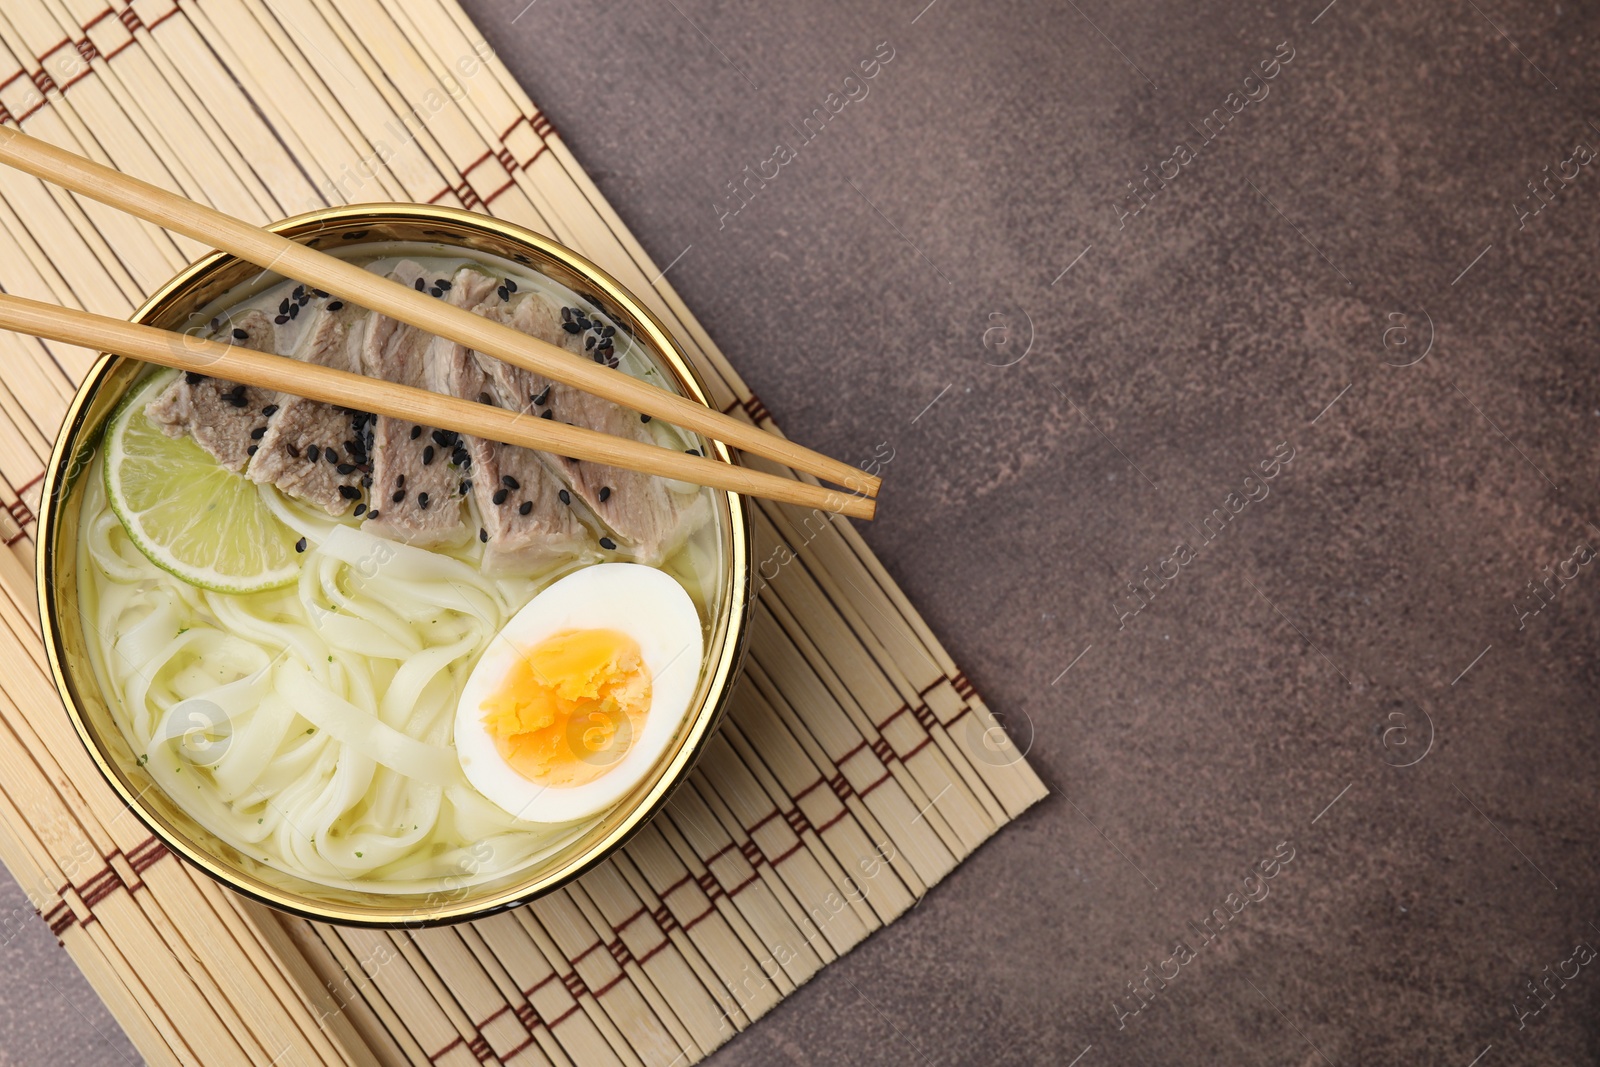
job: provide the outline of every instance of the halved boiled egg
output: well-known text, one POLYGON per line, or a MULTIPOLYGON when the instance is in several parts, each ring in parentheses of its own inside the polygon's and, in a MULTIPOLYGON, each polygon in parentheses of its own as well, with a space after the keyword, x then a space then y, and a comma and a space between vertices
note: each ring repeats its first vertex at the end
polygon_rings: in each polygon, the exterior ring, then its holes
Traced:
POLYGON ((700 619, 692 599, 677 581, 662 571, 638 564, 608 562, 573 572, 542 591, 505 624, 471 672, 458 705, 454 734, 458 757, 469 784, 513 816, 533 823, 566 823, 604 812, 641 781, 658 761, 686 715, 698 681, 703 651, 700 619))

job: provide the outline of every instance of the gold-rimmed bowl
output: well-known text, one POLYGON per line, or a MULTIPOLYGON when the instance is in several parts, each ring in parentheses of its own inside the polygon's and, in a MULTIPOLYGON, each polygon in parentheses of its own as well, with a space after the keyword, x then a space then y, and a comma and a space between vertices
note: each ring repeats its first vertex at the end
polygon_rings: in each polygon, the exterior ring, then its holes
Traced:
MULTIPOLYGON (((498 879, 435 891, 399 894, 333 887, 292 874, 234 848, 185 811, 145 769, 118 725, 92 666, 80 603, 77 563, 84 480, 109 417, 130 387, 151 369, 145 364, 105 354, 79 387, 55 444, 43 487, 36 572, 46 648, 56 685, 75 727, 109 785, 166 846, 225 885, 266 904, 308 918, 349 925, 386 926, 430 925, 470 920, 527 902, 577 877, 618 848, 659 809, 688 773, 718 723, 739 668, 746 638, 751 583, 749 514, 736 493, 712 493, 720 559, 715 588, 707 591, 712 617, 701 674, 686 718, 656 766, 615 808, 553 854, 498 879)), ((709 403, 704 381, 665 327, 609 274, 567 248, 519 227, 470 212, 422 205, 364 205, 323 210, 285 220, 268 228, 313 247, 340 255, 396 254, 410 249, 508 262, 562 284, 598 306, 649 355, 671 388, 700 403, 709 403)), ((193 263, 154 294, 133 316, 135 321, 177 331, 205 328, 205 310, 238 287, 265 288, 280 279, 230 255, 215 252, 193 263)), ((707 454, 728 463, 736 460, 722 443, 706 441, 707 454)))

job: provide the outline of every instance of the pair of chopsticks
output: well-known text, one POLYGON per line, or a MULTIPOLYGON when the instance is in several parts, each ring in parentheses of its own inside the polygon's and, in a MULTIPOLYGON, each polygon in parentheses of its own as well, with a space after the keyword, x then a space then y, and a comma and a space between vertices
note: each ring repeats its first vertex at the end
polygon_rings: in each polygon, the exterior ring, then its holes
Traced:
POLYGON ((767 499, 810 506, 856 518, 872 519, 880 478, 502 324, 431 297, 359 267, 7 127, 0 127, 0 162, 356 304, 559 382, 846 487, 846 492, 403 385, 116 319, 0 293, 0 327, 184 370, 497 441, 767 499))

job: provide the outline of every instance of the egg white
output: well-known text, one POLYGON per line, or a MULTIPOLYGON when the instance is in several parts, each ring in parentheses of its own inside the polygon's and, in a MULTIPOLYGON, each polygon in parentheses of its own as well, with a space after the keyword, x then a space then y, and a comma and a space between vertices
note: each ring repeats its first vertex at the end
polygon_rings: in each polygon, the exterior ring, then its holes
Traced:
POLYGON ((599 814, 615 804, 651 771, 682 723, 696 689, 703 653, 700 618, 690 597, 676 580, 656 568, 630 563, 606 563, 576 571, 544 589, 507 622, 471 672, 458 705, 454 734, 458 758, 468 782, 488 799, 519 820, 542 824, 566 823, 599 814), (521 655, 556 633, 582 629, 610 629, 625 633, 638 643, 651 683, 651 700, 643 727, 622 759, 592 781, 574 787, 555 787, 529 781, 504 761, 483 723, 483 703, 497 690, 521 655))

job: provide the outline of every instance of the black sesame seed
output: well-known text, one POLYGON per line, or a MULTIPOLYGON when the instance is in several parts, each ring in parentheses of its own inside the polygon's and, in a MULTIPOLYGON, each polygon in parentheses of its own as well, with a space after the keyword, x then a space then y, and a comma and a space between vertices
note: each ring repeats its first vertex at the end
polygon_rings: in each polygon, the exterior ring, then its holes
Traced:
POLYGON ((452 442, 452 436, 445 431, 441 430, 433 430, 430 435, 434 443, 442 447, 449 446, 452 442))
POLYGON ((423 291, 426 287, 426 283, 424 279, 419 277, 415 282, 414 286, 417 291, 423 291))
POLYGON ((533 506, 532 501, 525 500, 521 504, 518 510, 520 515, 525 516, 531 513, 533 506))
POLYGON ((233 337, 238 340, 244 340, 248 339, 248 332, 241 328, 235 328, 232 332, 233 337))
POLYGON ((613 550, 617 547, 615 542, 608 537, 601 537, 599 543, 603 549, 609 550, 613 550))
POLYGON ((306 288, 303 284, 298 284, 291 293, 295 299, 298 299, 305 294, 306 288))
POLYGON ((592 350, 596 343, 596 339, 594 336, 590 336, 585 339, 585 350, 592 350))
POLYGON ((498 506, 504 503, 509 494, 508 490, 502 488, 498 490, 493 494, 492 501, 494 505, 498 506))
POLYGON ((685 450, 686 454, 699 457, 703 454, 697 449, 691 448, 685 450))
POLYGON ((418 494, 418 503, 421 509, 426 510, 429 506, 429 493, 423 492, 418 494))
POLYGON ((435 286, 429 290, 430 295, 437 298, 442 296, 443 290, 435 286))
POLYGON ((310 445, 306 451, 306 457, 308 461, 314 463, 318 461, 321 455, 320 447, 316 445, 310 445))
POLYGON ((507 474, 502 476, 501 481, 504 486, 509 489, 514 490, 520 489, 520 483, 516 478, 507 474))
POLYGON ((185 377, 186 383, 192 386, 198 384, 203 381, 205 376, 194 372, 186 372, 185 377))
POLYGON ((455 464, 462 467, 470 466, 471 462, 471 457, 467 450, 458 446, 452 453, 452 459, 455 464))
POLYGON ((266 427, 257 427, 250 432, 250 439, 255 440, 260 440, 264 435, 266 431, 266 427))
POLYGON ((575 323, 569 321, 563 323, 563 328, 567 333, 576 335, 581 332, 582 328, 575 323))
POLYGON ((434 446, 429 445, 424 448, 422 460, 424 466, 431 465, 435 457, 435 451, 434 446))
POLYGON ((404 488, 406 483, 406 475, 402 473, 397 476, 396 481, 396 488, 404 488))
POLYGON ((506 278, 504 282, 504 286, 511 291, 514 292, 518 291, 518 284, 512 279, 506 278))
POLYGON ((380 516, 380 512, 376 509, 372 509, 367 516, 369 520, 374 521, 378 520, 380 516))
POLYGON ((406 491, 403 489, 397 489, 391 496, 391 502, 397 504, 403 502, 406 496, 406 491))
POLYGON ((242 384, 239 384, 234 386, 230 392, 231 396, 242 399, 245 396, 246 386, 242 384))
POLYGON ((347 463, 342 463, 337 465, 336 469, 340 475, 348 475, 354 472, 355 468, 353 464, 347 463))
POLYGON ((302 553, 306 551, 307 547, 307 538, 304 536, 298 539, 295 545, 296 551, 302 553))
POLYGON ((440 279, 435 283, 437 287, 447 291, 452 288, 452 282, 446 279, 440 279))
POLYGON ((569 307, 562 307, 561 312, 563 323, 572 322, 573 309, 569 307))
POLYGON ((300 305, 298 304, 294 304, 289 307, 288 317, 290 320, 297 318, 300 305))
POLYGON ((411 430, 410 435, 410 439, 415 440, 419 437, 422 431, 422 427, 419 425, 414 425, 411 430))
POLYGON ((541 406, 545 405, 548 399, 552 387, 548 384, 545 389, 531 399, 535 405, 541 406))
POLYGON ((600 331, 603 338, 612 338, 616 332, 616 328, 611 325, 607 325, 600 331))
POLYGON ((339 459, 338 453, 332 445, 324 446, 323 451, 325 460, 330 463, 337 463, 339 459))
POLYGON ((257 453, 259 446, 255 445, 252 445, 247 448, 247 456, 252 456, 257 453))
POLYGON ((317 298, 326 298, 330 295, 327 292, 320 289, 313 289, 312 292, 317 298))
POLYGON ((345 500, 359 500, 361 493, 357 487, 348 485, 341 485, 337 488, 339 493, 345 500))
POLYGON ((582 330, 587 330, 593 327, 592 321, 583 313, 579 311, 578 315, 577 324, 582 330))
POLYGON ((334 312, 341 310, 344 305, 342 301, 335 300, 330 302, 327 306, 327 311, 334 312))
POLYGON ((278 404, 269 404, 261 409, 261 414, 269 418, 280 410, 278 404))
POLYGON ((279 303, 278 310, 280 314, 287 313, 290 307, 291 300, 286 298, 279 303))
POLYGON ((540 417, 544 419, 553 419, 553 411, 548 409, 542 413, 540 417))
POLYGON ((284 324, 289 321, 289 316, 286 314, 279 314, 274 317, 274 323, 280 325, 284 324))
POLYGON ((482 404, 488 404, 492 403, 492 396, 486 391, 482 391, 478 396, 478 402, 482 404))
POLYGON ((365 488, 371 488, 373 481, 371 474, 364 474, 360 480, 360 484, 365 488))
POLYGON ((486 543, 488 539, 488 531, 480 526, 479 537, 480 542, 486 543))
POLYGON ((367 504, 363 502, 357 504, 354 510, 354 515, 358 517, 362 516, 367 510, 367 504))
POLYGON ((295 444, 290 443, 285 446, 290 455, 295 458, 300 458, 301 453, 299 449, 295 444))
POLYGON ((497 288, 497 294, 502 301, 508 300, 510 295, 509 290, 503 285, 497 288))
POLYGON ((648 414, 640 414, 640 421, 643 423, 649 423, 652 417, 648 414))
POLYGON ((458 488, 459 493, 464 496, 471 490, 473 482, 469 479, 461 482, 458 488))
POLYGON ((561 489, 558 494, 559 498, 564 505, 571 505, 571 497, 569 491, 565 489, 561 489))
POLYGON ((598 499, 602 503, 608 500, 611 494, 611 490, 610 487, 603 487, 599 490, 598 499))

